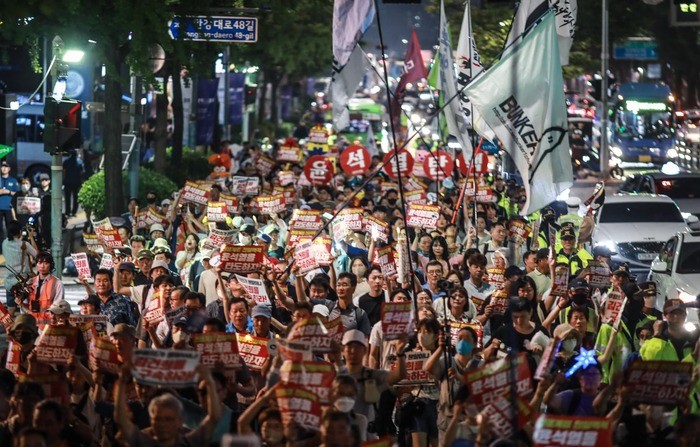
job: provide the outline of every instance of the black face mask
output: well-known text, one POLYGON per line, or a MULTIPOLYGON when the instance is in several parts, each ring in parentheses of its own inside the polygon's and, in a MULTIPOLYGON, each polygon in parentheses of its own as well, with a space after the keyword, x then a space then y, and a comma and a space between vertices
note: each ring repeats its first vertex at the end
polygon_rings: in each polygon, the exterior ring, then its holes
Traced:
POLYGON ((576 294, 572 297, 572 301, 575 305, 580 306, 586 305, 587 301, 587 295, 585 294, 576 294))
POLYGON ((394 205, 397 203, 397 199, 387 199, 388 204, 393 206, 394 205))
POLYGON ((155 204, 156 200, 156 198, 147 198, 147 203, 150 204, 155 204))

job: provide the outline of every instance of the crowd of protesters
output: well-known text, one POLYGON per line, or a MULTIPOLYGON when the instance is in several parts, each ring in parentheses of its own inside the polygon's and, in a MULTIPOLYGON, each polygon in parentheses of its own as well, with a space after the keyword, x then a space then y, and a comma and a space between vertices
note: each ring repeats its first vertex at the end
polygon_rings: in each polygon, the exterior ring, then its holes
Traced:
MULTIPOLYGON (((364 174, 352 176, 338 169, 327 184, 299 183, 304 163, 276 162, 269 172, 257 172, 260 157, 277 160, 278 144, 268 147, 246 146, 237 156, 234 175, 257 179, 255 191, 238 195, 238 206, 219 222, 208 221, 207 204, 183 199, 183 193, 161 198, 149 192, 145 208, 131 200, 128 214, 94 226, 117 227, 122 245, 98 250, 111 255, 112 265, 97 267, 105 257, 91 246, 92 281, 81 275, 87 293, 75 309, 65 300, 62 281, 55 275, 52 256, 21 241, 18 230, 10 225, 3 248, 17 244, 35 276, 11 285, 2 319, 10 345, 5 353, 7 369, 0 370, 0 446, 170 446, 243 445, 244 439, 268 446, 330 446, 387 445, 416 446, 487 445, 700 446, 700 403, 697 386, 698 332, 686 330, 686 303, 673 297, 657 308, 654 286, 637 283, 626 264, 611 265, 611 251, 587 244, 588 223, 574 200, 566 212, 549 207, 524 219, 517 215, 525 199, 523 187, 497 173, 484 176, 482 186, 490 191, 483 202, 461 193, 461 180, 431 181, 423 177, 423 201, 440 207, 433 224, 406 226, 406 200, 382 169, 382 158, 374 156, 364 174), (232 373, 220 363, 196 366, 197 380, 184 386, 153 386, 142 380, 135 359, 142 351, 193 351, 199 334, 229 333, 265 341, 268 353, 262 365, 239 364, 232 373), (653 361, 691 364, 684 396, 662 405, 639 398, 628 382, 635 364, 653 361), (322 395, 309 398, 323 404, 317 423, 306 424, 283 397, 289 378, 282 373, 289 362, 307 364, 309 358, 317 369, 330 364, 333 377, 322 395), (292 240, 294 210, 317 211, 322 220, 317 235, 333 240, 328 264, 302 272, 292 240), (312 320, 323 326, 339 320, 342 330, 329 349, 320 352, 301 342, 298 349, 311 351, 306 361, 288 358, 295 328, 312 320), (224 269, 223 248, 210 244, 214 230, 228 234, 228 245, 264 247, 264 261, 256 271, 234 272, 224 269), (73 315, 106 315, 106 324, 97 334, 115 347, 119 368, 108 372, 90 357, 98 339, 86 340, 73 315), (44 363, 37 352, 44 334, 59 328, 78 337, 70 356, 44 363), (389 225, 385 243, 368 227, 339 234, 338 213, 346 205, 389 225), (291 170, 295 180, 285 211, 262 213, 254 197, 285 190, 278 173, 291 170), (409 329, 399 336, 386 334, 385 303, 405 303, 414 317, 409 329), (496 392, 488 402, 478 390, 475 377, 492 365, 508 370, 508 375, 491 376, 496 392), (561 428, 566 420, 598 421, 607 428, 597 432, 555 431, 545 428, 548 417, 561 428), (270 304, 262 304, 233 272, 263 283, 270 304), (617 320, 606 320, 606 302, 620 296, 625 300, 617 320), (139 219, 149 209, 163 220, 144 227, 139 219), (513 227, 535 229, 519 238, 513 227), (156 302, 162 318, 149 318, 156 302), (506 429, 498 422, 497 413, 506 414, 506 429), (525 365, 525 382, 514 374, 525 365), (392 267, 379 252, 391 252, 392 267), (418 363, 420 379, 409 381, 418 363)), ((208 191, 207 203, 217 203, 233 189, 230 176, 200 181, 208 191)))

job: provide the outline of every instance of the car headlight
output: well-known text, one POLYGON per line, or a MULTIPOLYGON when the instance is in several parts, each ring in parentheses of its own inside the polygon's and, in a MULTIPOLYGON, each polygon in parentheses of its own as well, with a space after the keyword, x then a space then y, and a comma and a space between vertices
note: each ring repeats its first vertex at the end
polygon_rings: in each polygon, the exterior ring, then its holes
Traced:
POLYGON ((617 247, 614 241, 610 240, 601 240, 603 241, 599 241, 594 245, 599 246, 603 246, 609 250, 610 251, 615 253, 618 252, 617 247))
POLYGON ((697 297, 696 296, 679 289, 678 292, 678 298, 682 300, 684 303, 693 302, 695 301, 697 297))
POLYGON ((678 153, 675 148, 670 148, 672 149, 667 150, 666 155, 667 158, 674 159, 678 157, 678 153))

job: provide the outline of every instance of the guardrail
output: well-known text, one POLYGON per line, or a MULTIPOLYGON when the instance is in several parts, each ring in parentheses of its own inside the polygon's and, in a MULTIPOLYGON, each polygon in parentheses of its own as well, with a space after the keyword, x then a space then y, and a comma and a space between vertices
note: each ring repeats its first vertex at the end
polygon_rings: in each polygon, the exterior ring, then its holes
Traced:
POLYGON ((691 144, 678 144, 675 146, 678 156, 675 162, 678 166, 686 170, 700 172, 700 144, 695 143, 691 144))

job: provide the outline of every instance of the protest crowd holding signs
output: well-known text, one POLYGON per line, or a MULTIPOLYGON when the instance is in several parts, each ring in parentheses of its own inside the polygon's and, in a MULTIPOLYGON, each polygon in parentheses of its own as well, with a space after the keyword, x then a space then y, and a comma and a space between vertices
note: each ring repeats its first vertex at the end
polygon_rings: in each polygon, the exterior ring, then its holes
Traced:
MULTIPOLYGON (((133 207, 123 216, 91 221, 84 235, 84 251, 70 255, 86 294, 74 307, 67 300, 51 254, 26 248, 33 276, 20 269, 0 310, 0 321, 8 338, 0 378, 0 446, 332 446, 581 446, 700 446, 699 332, 687 330, 687 304, 674 296, 660 303, 653 283, 638 284, 626 264, 613 265, 609 249, 590 246, 591 212, 603 202, 604 190, 585 209, 572 205, 569 214, 559 213, 536 195, 546 188, 505 180, 497 170, 489 172, 481 150, 479 166, 470 166, 471 149, 461 135, 457 152, 448 145, 379 151, 375 144, 338 138, 332 145, 325 125, 312 126, 300 140, 291 138, 261 147, 250 144, 239 151, 233 172, 218 170, 207 179, 190 179, 169 198, 152 198, 144 209, 133 207)), ((37 201, 22 200, 22 212, 33 212, 37 201)), ((549 15, 534 30, 553 23, 549 15)), ((227 144, 217 155, 230 157, 227 144)))

